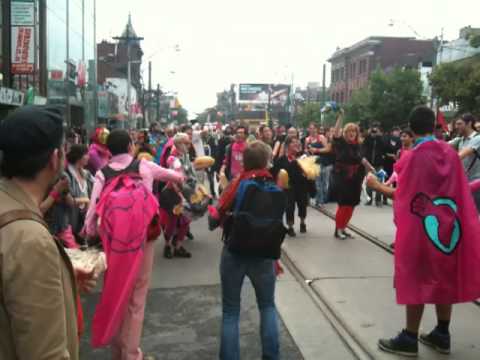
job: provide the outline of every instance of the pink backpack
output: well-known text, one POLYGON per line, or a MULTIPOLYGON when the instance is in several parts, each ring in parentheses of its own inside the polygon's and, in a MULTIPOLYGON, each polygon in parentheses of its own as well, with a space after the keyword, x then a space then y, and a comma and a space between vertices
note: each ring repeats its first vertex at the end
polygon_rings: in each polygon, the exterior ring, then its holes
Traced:
POLYGON ((92 328, 92 343, 93 347, 107 346, 116 333, 123 319, 134 287, 143 262, 145 244, 148 239, 158 237, 159 233, 155 235, 150 234, 153 223, 158 222, 158 203, 152 192, 147 189, 143 183, 139 171, 140 161, 135 160, 124 170, 116 171, 108 167, 102 169, 105 179, 105 186, 98 203, 96 210, 99 220, 98 232, 102 241, 107 260, 107 270, 104 280, 104 285, 100 301, 96 308, 92 328))

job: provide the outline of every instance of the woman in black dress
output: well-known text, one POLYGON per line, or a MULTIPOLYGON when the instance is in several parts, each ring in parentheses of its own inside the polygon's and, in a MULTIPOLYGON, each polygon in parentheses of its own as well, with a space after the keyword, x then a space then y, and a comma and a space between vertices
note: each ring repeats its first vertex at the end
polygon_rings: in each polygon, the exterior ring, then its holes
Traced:
POLYGON ((374 171, 373 167, 362 157, 361 144, 359 139, 360 131, 358 125, 351 123, 346 124, 342 131, 343 109, 338 115, 335 129, 334 138, 331 144, 324 149, 321 149, 321 153, 327 153, 334 152, 336 159, 334 169, 334 178, 333 191, 338 204, 336 215, 336 227, 334 237, 341 239, 345 239, 353 236, 345 230, 352 217, 354 209, 360 202, 363 180, 365 176, 365 170, 374 171))

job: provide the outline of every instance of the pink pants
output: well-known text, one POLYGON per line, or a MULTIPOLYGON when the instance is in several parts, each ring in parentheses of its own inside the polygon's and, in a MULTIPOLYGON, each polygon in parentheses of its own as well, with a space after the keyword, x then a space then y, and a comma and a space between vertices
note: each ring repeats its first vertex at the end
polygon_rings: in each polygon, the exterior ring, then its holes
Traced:
POLYGON ((63 243, 66 248, 73 249, 77 249, 81 247, 77 244, 77 243, 72 230, 72 227, 69 225, 65 230, 57 234, 57 236, 63 243))
POLYGON ((143 360, 143 354, 140 348, 140 344, 142 333, 146 300, 148 293, 154 258, 154 241, 146 242, 144 260, 140 270, 139 277, 135 286, 129 302, 127 312, 117 334, 112 341, 112 360, 143 360))

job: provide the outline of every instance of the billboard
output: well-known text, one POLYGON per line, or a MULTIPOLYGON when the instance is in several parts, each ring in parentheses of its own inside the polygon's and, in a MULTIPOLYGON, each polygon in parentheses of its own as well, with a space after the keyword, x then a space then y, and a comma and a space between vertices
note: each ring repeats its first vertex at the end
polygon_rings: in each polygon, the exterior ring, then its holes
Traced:
POLYGON ((238 99, 239 103, 266 104, 270 103, 272 105, 286 106, 290 95, 290 85, 280 84, 239 84, 238 93, 238 99))
POLYGON ((11 2, 11 52, 12 74, 30 74, 34 72, 35 52, 35 4, 33 0, 17 0, 11 2))

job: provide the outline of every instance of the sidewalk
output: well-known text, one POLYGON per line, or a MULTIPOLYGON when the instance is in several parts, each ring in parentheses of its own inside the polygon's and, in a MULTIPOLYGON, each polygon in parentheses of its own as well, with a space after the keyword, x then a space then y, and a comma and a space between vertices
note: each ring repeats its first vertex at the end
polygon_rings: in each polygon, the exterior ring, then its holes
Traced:
MULTIPOLYGON (((377 348, 377 340, 381 337, 392 337, 404 326, 404 309, 396 304, 393 286, 393 256, 359 236, 354 239, 341 241, 333 238, 334 222, 310 207, 307 220, 308 234, 291 239, 287 239, 285 249, 307 278, 314 280, 312 286, 327 298, 329 303, 339 314, 350 329, 374 355, 374 359, 393 359, 396 357, 380 352, 377 348)), ((472 304, 462 304, 454 307, 454 317, 452 323, 452 353, 448 359, 474 360, 480 359, 480 347, 478 343, 478 328, 477 323, 480 318, 480 308, 472 304)), ((381 209, 360 206, 355 213, 352 223, 388 243, 393 240, 394 231, 391 208, 386 207, 381 209)), ((435 324, 433 308, 428 306, 422 326, 422 331, 429 331, 435 324)), ((440 355, 420 345, 420 358, 425 359, 438 359, 440 355)))

